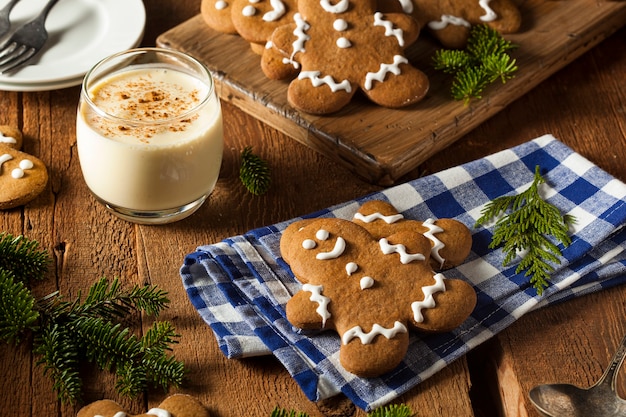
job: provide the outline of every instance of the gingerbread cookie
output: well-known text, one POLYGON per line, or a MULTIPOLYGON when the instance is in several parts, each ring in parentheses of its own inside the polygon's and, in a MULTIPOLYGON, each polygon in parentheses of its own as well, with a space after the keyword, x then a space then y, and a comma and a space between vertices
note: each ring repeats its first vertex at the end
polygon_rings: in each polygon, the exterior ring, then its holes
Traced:
POLYGON ((367 98, 379 105, 392 108, 404 107, 422 99, 428 91, 429 85, 426 75, 410 64, 403 51, 418 38, 420 25, 410 16, 403 13, 377 13, 375 0, 298 0, 294 23, 278 27, 271 36, 271 45, 279 51, 285 59, 299 69, 298 77, 291 81, 288 90, 288 101, 293 107, 309 113, 322 114, 336 112, 349 103, 357 91, 361 90, 367 98))
POLYGON ((521 25, 521 15, 517 6, 510 0, 381 0, 383 10, 402 11, 411 15, 443 45, 448 48, 462 48, 466 45, 472 25, 485 24, 503 34, 517 32, 521 25))
POLYGON ((200 7, 201 15, 204 21, 209 27, 222 33, 235 34, 236 30, 231 17, 232 3, 233 0, 202 0, 200 7))
POLYGON ((347 371, 362 377, 378 376, 395 368, 403 359, 408 348, 410 328, 432 332, 449 331, 459 326, 475 308, 476 294, 471 285, 459 279, 449 279, 433 271, 429 262, 432 249, 431 241, 417 230, 407 228, 379 238, 374 237, 367 229, 352 221, 341 219, 320 218, 295 222, 285 230, 280 243, 281 253, 297 279, 303 284, 301 290, 290 299, 286 306, 287 320, 296 327, 309 330, 334 329, 341 339, 340 362, 347 371))
POLYGON ((21 132, 16 129, 0 125, 0 210, 10 209, 30 202, 45 189, 48 181, 48 174, 47 169, 42 161, 33 156, 18 150, 23 140, 21 132))
POLYGON ((176 394, 167 398, 156 408, 151 409, 146 413, 132 416, 124 411, 119 404, 111 400, 99 400, 84 407, 78 412, 77 417, 148 417, 152 416, 165 417, 210 417, 208 410, 196 399, 190 396, 181 394, 176 394))
POLYGON ((430 258, 432 267, 436 270, 452 268, 464 262, 470 252, 472 244, 471 231, 462 223, 453 219, 428 219, 424 221, 411 220, 405 219, 403 215, 399 214, 395 207, 387 202, 375 200, 364 203, 355 215, 353 221, 368 230, 374 238, 379 239, 404 230, 416 230, 427 238, 431 243, 431 251, 430 258))
POLYGON ((6 145, 12 148, 17 150, 21 149, 23 141, 23 137, 22 132, 18 129, 14 127, 7 125, 0 125, 0 145, 6 145))

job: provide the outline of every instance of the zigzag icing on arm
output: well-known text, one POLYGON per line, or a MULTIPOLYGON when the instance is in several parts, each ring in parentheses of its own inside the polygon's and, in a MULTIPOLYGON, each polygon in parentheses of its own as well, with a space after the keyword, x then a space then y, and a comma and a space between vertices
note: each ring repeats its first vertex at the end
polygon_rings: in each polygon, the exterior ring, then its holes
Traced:
POLYGON ((416 301, 411 304, 411 308, 413 312, 415 322, 419 323, 423 322, 424 318, 421 310, 425 308, 434 308, 436 305, 436 303, 433 295, 437 292, 445 292, 446 288, 445 289, 444 276, 441 274, 434 274, 435 283, 431 285, 422 287, 422 291, 424 295, 424 299, 421 301, 416 301))
POLYGON ((328 305, 331 299, 323 295, 322 296, 323 286, 321 285, 304 284, 301 289, 308 292, 311 292, 310 301, 314 302, 318 304, 316 311, 322 319, 322 327, 325 327, 326 321, 332 316, 328 310, 328 305))
POLYGON ((407 252, 406 247, 402 244, 396 244, 394 245, 390 244, 386 238, 382 238, 378 241, 382 252, 387 255, 388 254, 398 253, 400 256, 400 262, 403 264, 407 264, 414 261, 425 261, 425 257, 422 253, 411 254, 407 252))
POLYGON ((463 26, 469 28, 471 27, 471 24, 465 20, 459 17, 443 14, 440 21, 432 21, 428 23, 428 27, 433 30, 441 30, 445 28, 450 24, 457 26, 463 26))
POLYGON ((318 87, 322 85, 328 85, 332 92, 336 92, 340 90, 345 90, 348 94, 352 91, 350 82, 348 80, 344 80, 338 84, 330 75, 327 75, 322 78, 319 77, 320 73, 319 71, 301 71, 298 76, 298 79, 302 80, 307 78, 311 80, 313 86, 318 87))
POLYGON ((369 332, 364 332, 360 326, 355 326, 347 330, 342 336, 342 343, 345 345, 355 338, 359 338, 362 344, 370 344, 376 336, 381 335, 389 339, 394 337, 400 333, 407 333, 408 331, 406 327, 397 320, 392 328, 386 328, 378 324, 374 324, 369 332))
POLYGON ((370 223, 376 220, 384 220, 387 224, 391 224, 403 219, 405 218, 402 214, 398 214, 386 216, 378 212, 372 213, 368 215, 364 215, 358 212, 354 214, 354 219, 362 221, 365 223, 370 223))
POLYGON ((400 63, 408 64, 408 60, 404 57, 400 55, 394 55, 394 62, 390 64, 381 63, 379 71, 375 72, 367 72, 366 77, 364 88, 367 90, 371 90, 373 87, 373 81, 383 82, 385 78, 387 73, 391 73, 398 76, 401 72, 399 66, 400 63))
POLYGON ((292 52, 290 58, 283 58, 283 63, 287 64, 291 63, 295 69, 299 68, 298 62, 294 60, 295 54, 299 52, 305 53, 304 43, 311 38, 306 32, 310 27, 310 26, 302 17, 300 13, 294 13, 294 22, 296 23, 296 27, 293 33, 297 39, 292 43, 292 52))
POLYGON ((439 253, 440 250, 445 247, 445 244, 434 235, 436 233, 440 233, 444 231, 442 228, 434 224, 434 220, 430 218, 423 222, 423 226, 427 227, 428 231, 423 235, 427 238, 434 244, 431 250, 431 256, 437 260, 440 264, 440 267, 443 267, 445 260, 439 253))
POLYGON ((377 11, 374 15, 374 26, 380 26, 385 28, 385 36, 395 36, 400 46, 404 46, 403 32, 402 29, 393 27, 393 23, 383 18, 383 14, 377 11))

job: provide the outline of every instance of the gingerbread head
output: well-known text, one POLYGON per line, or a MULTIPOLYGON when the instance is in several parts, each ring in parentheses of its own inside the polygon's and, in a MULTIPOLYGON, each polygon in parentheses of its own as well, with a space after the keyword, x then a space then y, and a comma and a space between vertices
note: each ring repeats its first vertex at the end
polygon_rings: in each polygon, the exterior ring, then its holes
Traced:
POLYGON ((386 107, 397 108, 412 104, 422 99, 428 90, 429 84, 426 75, 411 65, 404 55, 404 49, 416 40, 419 33, 419 26, 413 18, 404 13, 383 13, 376 11, 377 0, 297 0, 298 12, 294 16, 294 23, 276 28, 270 42, 277 49, 300 70, 297 78, 289 84, 288 99, 292 106, 309 113, 322 114, 336 112, 347 104, 359 89, 373 102, 386 107))
POLYGON ((286 307, 287 318, 294 326, 304 329, 333 329, 340 335, 340 361, 346 370, 362 377, 378 376, 395 368, 404 357, 408 348, 410 328, 433 332, 449 331, 459 326, 471 314, 476 302, 476 295, 471 285, 461 280, 445 278, 442 274, 434 272, 430 265, 431 241, 417 230, 405 229, 381 238, 374 237, 368 230, 352 221, 340 219, 316 219, 297 222, 286 228, 281 240, 281 254, 298 280, 303 283, 301 291, 295 294, 286 307))

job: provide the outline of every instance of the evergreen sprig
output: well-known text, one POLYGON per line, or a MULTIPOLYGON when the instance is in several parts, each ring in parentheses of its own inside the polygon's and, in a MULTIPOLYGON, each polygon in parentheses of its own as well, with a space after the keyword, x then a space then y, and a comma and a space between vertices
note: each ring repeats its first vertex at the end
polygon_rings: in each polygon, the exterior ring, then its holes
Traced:
MULTIPOLYGON (((368 417, 410 417, 414 415, 410 408, 404 404, 391 404, 379 408, 367 414, 368 417)), ((294 410, 287 410, 276 406, 269 417, 308 417, 309 415, 303 412, 297 412, 294 410)))
POLYGON ((536 166, 534 180, 528 189, 517 195, 498 197, 487 204, 481 212, 481 216, 476 223, 476 227, 500 216, 495 225, 492 240, 489 247, 496 248, 502 245, 505 256, 503 263, 504 267, 514 260, 519 254, 523 254, 516 270, 516 274, 525 271, 524 276, 530 277, 530 282, 540 296, 548 285, 550 274, 554 269, 553 264, 559 264, 562 253, 557 245, 549 238, 551 237, 566 247, 572 242, 568 233, 570 225, 576 221, 572 215, 562 215, 557 207, 543 200, 539 192, 539 186, 546 182, 540 173, 540 167, 536 166))
POLYGON ((240 179, 249 192, 255 195, 261 195, 266 193, 269 189, 271 181, 269 164, 260 157, 252 152, 252 148, 248 146, 241 152, 241 162, 239 174, 240 179))
POLYGON ((471 29, 466 48, 462 50, 444 49, 437 50, 433 58, 434 68, 443 72, 454 76, 451 88, 452 97, 456 100, 462 100, 467 103, 474 98, 480 99, 485 88, 492 83, 499 79, 503 84, 514 76, 517 69, 516 60, 509 55, 509 51, 517 46, 506 40, 495 30, 486 25, 475 25, 471 29))
POLYGON ((32 267, 46 264, 34 241, 3 234, 1 241, 5 244, 4 249, 15 262, 10 265, 17 265, 18 272, 26 281, 16 279, 14 271, 0 267, 0 339, 8 343, 17 343, 30 332, 33 336, 33 352, 40 357, 37 363, 52 380, 54 389, 62 401, 72 403, 81 400, 82 382, 80 371, 83 363, 88 362, 103 370, 114 372, 117 378, 116 387, 120 394, 133 397, 144 391, 149 385, 162 387, 181 386, 186 372, 184 364, 170 355, 171 345, 177 343, 178 336, 172 324, 166 321, 156 321, 140 338, 123 324, 134 311, 156 317, 169 303, 167 293, 154 286, 134 286, 127 290, 123 289, 119 281, 102 278, 91 286, 84 301, 79 294, 73 301, 66 301, 57 291, 37 301, 27 287, 28 279, 38 279, 33 270, 44 276, 45 271, 32 267), (18 270, 24 264, 26 270, 18 270))
POLYGON ((15 237, 5 232, 0 232, 0 269, 12 272, 17 281, 25 282, 31 279, 43 279, 50 263, 50 259, 47 252, 39 248, 39 242, 27 239, 22 236, 15 237))

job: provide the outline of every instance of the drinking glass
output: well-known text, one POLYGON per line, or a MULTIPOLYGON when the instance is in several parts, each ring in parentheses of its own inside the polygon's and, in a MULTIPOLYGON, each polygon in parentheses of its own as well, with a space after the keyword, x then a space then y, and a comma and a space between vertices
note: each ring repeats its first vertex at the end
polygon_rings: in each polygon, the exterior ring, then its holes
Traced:
POLYGON ((160 224, 181 220, 196 211, 213 191, 219 175, 223 151, 223 133, 221 109, 211 74, 205 66, 189 55, 176 51, 159 48, 138 48, 115 54, 99 62, 86 75, 83 81, 77 115, 76 131, 78 152, 82 172, 89 190, 110 212, 128 221, 145 224, 160 224))

